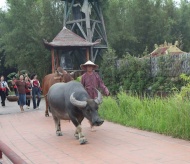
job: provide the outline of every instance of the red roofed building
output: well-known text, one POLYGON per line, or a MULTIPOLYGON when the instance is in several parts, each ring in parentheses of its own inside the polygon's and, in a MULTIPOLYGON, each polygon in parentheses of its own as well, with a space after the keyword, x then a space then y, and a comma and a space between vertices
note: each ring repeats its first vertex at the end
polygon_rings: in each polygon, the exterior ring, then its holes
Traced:
POLYGON ((155 44, 155 48, 157 48, 152 52, 150 53, 151 57, 159 56, 168 54, 175 55, 184 53, 186 53, 182 51, 177 47, 178 43, 177 40, 173 46, 171 43, 167 43, 165 40, 165 43, 159 46, 155 44))
POLYGON ((174 77, 178 76, 182 73, 186 73, 188 71, 189 67, 188 61, 183 60, 189 58, 189 54, 185 52, 184 52, 177 47, 178 46, 178 42, 176 41, 174 45, 165 41, 164 44, 159 46, 155 44, 155 48, 156 48, 153 52, 149 54, 151 66, 151 72, 152 76, 157 76, 158 72, 162 73, 163 76, 167 76, 174 77), (161 61, 163 62, 160 62, 161 61))

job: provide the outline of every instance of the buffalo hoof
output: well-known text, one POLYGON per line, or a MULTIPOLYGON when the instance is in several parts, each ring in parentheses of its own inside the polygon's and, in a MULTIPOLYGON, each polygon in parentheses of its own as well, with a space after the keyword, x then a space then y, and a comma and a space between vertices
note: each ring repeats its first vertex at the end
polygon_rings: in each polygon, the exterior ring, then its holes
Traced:
POLYGON ((79 139, 79 135, 80 134, 76 133, 74 135, 76 139, 79 139))
POLYGON ((63 135, 61 131, 57 131, 56 134, 58 136, 62 136, 63 135))
POLYGON ((47 113, 45 113, 45 117, 49 117, 49 114, 47 113))
POLYGON ((81 145, 86 143, 87 141, 88 140, 84 137, 83 137, 79 139, 79 142, 81 145))

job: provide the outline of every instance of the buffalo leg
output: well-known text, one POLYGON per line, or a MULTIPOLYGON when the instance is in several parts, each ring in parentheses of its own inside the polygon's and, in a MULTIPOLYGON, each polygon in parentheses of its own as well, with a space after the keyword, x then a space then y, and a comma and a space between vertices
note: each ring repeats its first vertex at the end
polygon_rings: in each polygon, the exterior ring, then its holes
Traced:
POLYGON ((56 118, 58 117, 53 116, 54 122, 55 122, 56 134, 58 136, 62 136, 61 127, 60 119, 56 118))
MULTIPOLYGON (((76 139, 79 139, 79 135, 78 130, 76 127, 75 134, 74 135, 76 139)), ((80 137, 84 137, 83 133, 81 131, 80 136, 80 137)))
POLYGON ((79 117, 78 119, 72 118, 71 119, 76 128, 76 130, 74 136, 78 139, 80 144, 84 144, 88 141, 87 140, 83 134, 82 133, 81 123, 84 117, 79 117))
POLYGON ((84 144, 88 141, 87 140, 82 133, 82 130, 81 125, 78 125, 76 129, 75 135, 78 135, 79 142, 80 144, 84 144))
POLYGON ((49 117, 48 106, 47 96, 45 96, 45 101, 46 105, 45 116, 48 117, 49 117))

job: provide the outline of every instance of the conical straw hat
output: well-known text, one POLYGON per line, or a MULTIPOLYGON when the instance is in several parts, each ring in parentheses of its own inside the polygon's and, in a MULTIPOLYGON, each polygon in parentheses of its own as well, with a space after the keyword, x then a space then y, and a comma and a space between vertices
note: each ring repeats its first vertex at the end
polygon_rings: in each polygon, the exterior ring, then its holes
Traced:
POLYGON ((89 62, 88 60, 85 64, 81 64, 80 66, 82 70, 86 70, 86 67, 89 66, 93 66, 93 69, 97 69, 99 66, 95 64, 89 60, 89 62))

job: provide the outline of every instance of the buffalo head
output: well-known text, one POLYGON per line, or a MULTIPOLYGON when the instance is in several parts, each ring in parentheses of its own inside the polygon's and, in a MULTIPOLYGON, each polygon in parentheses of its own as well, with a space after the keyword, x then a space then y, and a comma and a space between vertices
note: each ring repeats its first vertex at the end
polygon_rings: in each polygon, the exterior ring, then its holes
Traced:
POLYGON ((95 99, 87 99, 86 101, 82 101, 76 100, 76 97, 75 99, 74 94, 75 92, 71 94, 70 98, 70 102, 75 106, 82 110, 84 117, 85 117, 90 121, 93 126, 98 126, 102 125, 104 121, 101 119, 100 118, 98 114, 98 105, 102 103, 102 97, 101 93, 97 90, 98 94, 98 97, 95 99))

